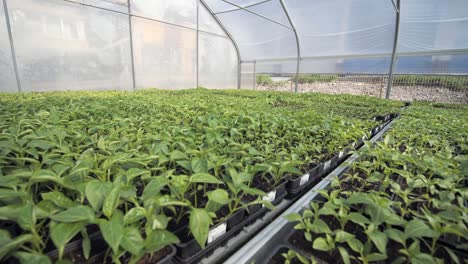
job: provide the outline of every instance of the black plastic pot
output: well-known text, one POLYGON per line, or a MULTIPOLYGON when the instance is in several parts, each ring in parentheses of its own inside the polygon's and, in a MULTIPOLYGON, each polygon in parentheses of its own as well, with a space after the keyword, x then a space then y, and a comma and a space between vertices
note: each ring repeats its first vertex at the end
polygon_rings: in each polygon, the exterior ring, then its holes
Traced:
MULTIPOLYGON (((220 236, 212 242, 206 245, 204 249, 199 246, 195 239, 182 243, 176 245, 177 250, 175 258, 177 263, 198 263, 201 258, 208 256, 217 248, 221 246, 226 244, 229 239, 238 233, 247 225, 255 219, 257 219, 267 211, 267 208, 262 208, 246 218, 237 225, 229 229, 227 229, 226 233, 220 236)), ((276 201, 273 201, 273 203, 280 201, 284 198, 285 194, 284 192, 283 196, 277 196, 276 201)), ((188 228, 179 230, 176 234, 180 234, 182 232, 189 232, 188 228)))
POLYGON ((286 189, 287 180, 282 178, 279 184, 275 189, 276 195, 275 194, 275 199, 271 203, 275 205, 281 202, 282 201, 277 198, 281 197, 285 197, 283 196, 286 195, 287 192, 286 189))
POLYGON ((227 229, 229 230, 240 224, 245 218, 245 210, 243 207, 232 214, 227 220, 227 229))
MULTIPOLYGON (((91 251, 89 259, 87 261, 82 254, 82 244, 83 238, 75 239, 74 241, 70 242, 65 246, 64 251, 64 257, 67 258, 68 256, 79 257, 76 259, 70 259, 74 263, 84 263, 88 264, 95 263, 104 263, 104 258, 105 252, 108 247, 102 236, 100 232, 95 232, 91 234, 90 233, 89 238, 91 242, 91 251)), ((59 256, 58 249, 55 249, 47 253, 47 256, 54 260, 58 260, 59 256)))
MULTIPOLYGON (((174 257, 176 254, 176 249, 174 245, 167 246, 170 248, 170 253, 165 256, 163 258, 156 262, 153 261, 155 260, 150 259, 146 261, 142 260, 141 260, 137 263, 144 264, 150 264, 148 263, 155 264, 173 264, 174 262, 174 257)), ((122 261, 124 263, 128 263, 130 260, 130 258, 127 258, 122 261)))
MULTIPOLYGON (((245 209, 240 209, 235 212, 225 221, 221 222, 214 226, 209 229, 213 230, 223 225, 227 226, 226 227, 226 233, 218 237, 212 242, 206 245, 205 249, 211 248, 215 245, 219 244, 218 240, 225 239, 230 230, 235 230, 245 219, 245 209)), ((202 250, 201 246, 198 243, 191 235, 191 239, 185 242, 176 245, 177 249, 177 256, 184 259, 189 258, 202 250)), ((176 235, 179 237, 186 237, 190 231, 188 226, 183 228, 176 231, 176 235)))
POLYGON ((300 177, 290 178, 289 178, 287 183, 286 184, 286 189, 288 194, 287 197, 290 198, 296 197, 299 194, 305 189, 312 183, 321 178, 321 176, 319 173, 318 174, 320 165, 317 165, 306 174, 300 177))

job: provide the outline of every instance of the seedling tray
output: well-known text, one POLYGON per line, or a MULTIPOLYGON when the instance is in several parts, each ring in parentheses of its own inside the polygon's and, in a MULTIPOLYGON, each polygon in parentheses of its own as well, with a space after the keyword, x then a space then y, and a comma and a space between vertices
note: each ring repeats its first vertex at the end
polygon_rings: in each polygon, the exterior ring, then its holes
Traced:
MULTIPOLYGON (((264 215, 268 210, 267 208, 261 208, 261 210, 254 212, 248 217, 239 224, 226 232, 211 243, 207 244, 203 250, 195 241, 195 245, 191 244, 186 246, 181 244, 177 245, 177 253, 175 257, 176 262, 181 264, 192 263, 196 263, 203 258, 208 256, 212 254, 215 249, 222 246, 226 244, 230 238, 242 231, 242 229, 264 215), (187 249, 183 248, 184 247, 190 246, 193 248, 187 249)), ((284 191, 281 196, 277 196, 275 200, 271 203, 279 203, 283 200, 287 193, 284 191)), ((188 244, 189 243, 193 243, 191 240, 188 244)))
MULTIPOLYGON (((271 223, 233 255, 223 263, 229 264, 248 263, 267 263, 271 254, 271 249, 276 247, 278 245, 284 244, 284 240, 294 227, 295 223, 291 223, 286 220, 284 216, 294 213, 300 213, 303 209, 308 207, 311 201, 320 197, 319 193, 316 191, 328 188, 333 178, 341 175, 347 170, 351 163, 357 160, 359 156, 356 152, 346 160, 346 161, 331 172, 310 190, 308 191, 271 223)), ((390 127, 392 122, 390 122, 376 135, 369 140, 373 142, 381 139, 383 135, 390 127)), ((366 148, 367 144, 363 147, 366 148)))

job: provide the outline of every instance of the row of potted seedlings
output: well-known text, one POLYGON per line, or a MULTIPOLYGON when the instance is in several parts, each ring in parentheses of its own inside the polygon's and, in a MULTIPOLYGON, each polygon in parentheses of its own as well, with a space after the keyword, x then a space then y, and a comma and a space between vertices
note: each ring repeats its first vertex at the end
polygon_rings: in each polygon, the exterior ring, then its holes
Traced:
MULTIPOLYGON (((225 221, 217 224, 210 228, 206 249, 202 249, 198 243, 193 239, 190 241, 176 245, 177 249, 177 254, 176 259, 181 263, 193 263, 210 254, 217 247, 226 243, 228 239, 237 233, 244 227, 254 222, 264 214, 268 209, 262 204, 252 204, 246 207, 244 218, 239 214, 234 215, 225 221)), ((271 190, 264 190, 266 193, 261 200, 271 202, 273 206, 278 204, 285 198, 293 199, 299 196, 345 160, 349 156, 351 152, 361 147, 368 136, 363 136, 357 141, 351 143, 349 147, 345 148, 330 159, 312 167, 308 172, 299 177, 290 176, 286 176, 281 179, 279 184, 271 190)), ((385 125, 399 115, 397 114, 388 114, 383 116, 378 116, 372 120, 383 122, 370 130, 370 138, 381 131, 385 125)), ((181 229, 181 235, 187 234, 187 229, 181 229)), ((248 199, 243 200, 248 202, 248 199)))
MULTIPOLYGON (((201 258, 282 200, 288 193, 287 187, 293 179, 283 175, 303 175, 292 160, 309 153, 305 147, 314 135, 320 140, 331 137, 330 151, 343 144, 338 142, 339 135, 331 132, 331 127, 339 127, 353 138, 373 122, 356 120, 357 128, 346 126, 355 124, 336 117, 322 117, 311 112, 297 113, 287 96, 274 99, 258 94, 258 98, 213 98, 202 95, 194 96, 187 91, 184 104, 168 92, 155 93, 144 91, 140 93, 96 93, 11 95, 11 102, 2 97, 0 127, 0 207, 1 243, 0 260, 27 263, 31 261, 45 263, 68 260, 85 263, 90 262, 151 263, 171 261, 174 254, 179 262, 194 262, 201 258), (284 142, 274 142, 279 136, 284 142), (313 130, 306 125, 313 122, 313 130), (253 112, 242 112, 244 107, 253 112), (277 158, 268 164, 269 158, 277 158)), ((317 168, 301 163, 302 169, 325 173, 346 155, 344 151, 342 156, 323 163, 317 168)))
POLYGON ((466 169, 468 149, 466 144, 467 128, 466 111, 442 111, 424 103, 407 111, 383 141, 364 151, 358 161, 339 178, 332 179, 330 189, 318 191, 319 195, 300 214, 296 213, 285 216, 294 227, 267 259, 268 263, 413 263, 463 263, 468 260, 466 214, 466 206, 468 198, 466 194, 466 169))

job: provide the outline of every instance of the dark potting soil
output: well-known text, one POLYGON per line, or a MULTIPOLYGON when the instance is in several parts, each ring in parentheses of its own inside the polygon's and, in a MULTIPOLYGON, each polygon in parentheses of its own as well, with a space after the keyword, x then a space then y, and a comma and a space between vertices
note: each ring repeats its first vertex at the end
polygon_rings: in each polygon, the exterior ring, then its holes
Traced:
POLYGON ((261 190, 265 192, 267 192, 271 190, 275 187, 275 183, 272 177, 267 175, 263 177, 261 175, 257 175, 253 177, 252 185, 250 185, 254 188, 260 189, 261 190))
MULTIPOLYGON (((324 261, 328 263, 343 263, 341 256, 338 250, 334 250, 330 252, 316 250, 312 248, 313 242, 307 241, 304 236, 304 232, 301 230, 297 230, 288 238, 288 242, 295 246, 297 248, 305 253, 307 253, 308 257, 313 256, 320 262, 319 260, 324 261)), ((351 222, 348 222, 345 227, 345 231, 349 233, 354 234, 357 240, 364 241, 368 238, 364 232, 363 233, 362 227, 351 222)), ((337 230, 341 229, 339 222, 332 216, 327 215, 325 216, 320 216, 320 219, 324 221, 328 225, 331 230, 337 230)), ((348 252, 350 256, 355 255, 353 256, 358 257, 350 247, 345 243, 339 243, 339 246, 344 247, 348 252)), ((313 240, 324 235, 313 233, 312 238, 313 240)))
MULTIPOLYGON (((289 249, 285 247, 281 247, 276 253, 269 261, 268 259, 268 264, 283 264, 285 261, 285 257, 281 254, 287 253, 289 249)), ((296 258, 292 260, 291 264, 301 264, 301 262, 296 258)))
POLYGON ((153 264, 157 263, 172 253, 172 248, 168 246, 167 246, 162 249, 154 253, 145 255, 142 259, 137 262, 137 264, 153 264))
MULTIPOLYGON (((312 243, 306 240, 302 231, 299 230, 294 232, 288 241, 297 248, 306 254, 309 259, 312 255, 316 259, 330 263, 342 263, 341 257, 338 252, 334 250, 330 252, 318 251, 312 248, 312 243)), ((313 236, 313 239, 317 238, 313 236)))

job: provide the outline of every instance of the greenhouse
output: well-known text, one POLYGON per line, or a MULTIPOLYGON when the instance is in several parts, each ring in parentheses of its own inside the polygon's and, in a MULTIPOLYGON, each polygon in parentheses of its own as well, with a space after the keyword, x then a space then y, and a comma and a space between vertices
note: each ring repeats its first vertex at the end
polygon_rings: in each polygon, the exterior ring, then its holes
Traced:
POLYGON ((43 0, 0 0, 0 263, 136 263, 141 264, 240 263, 345 263, 468 263, 468 0, 43 0))

